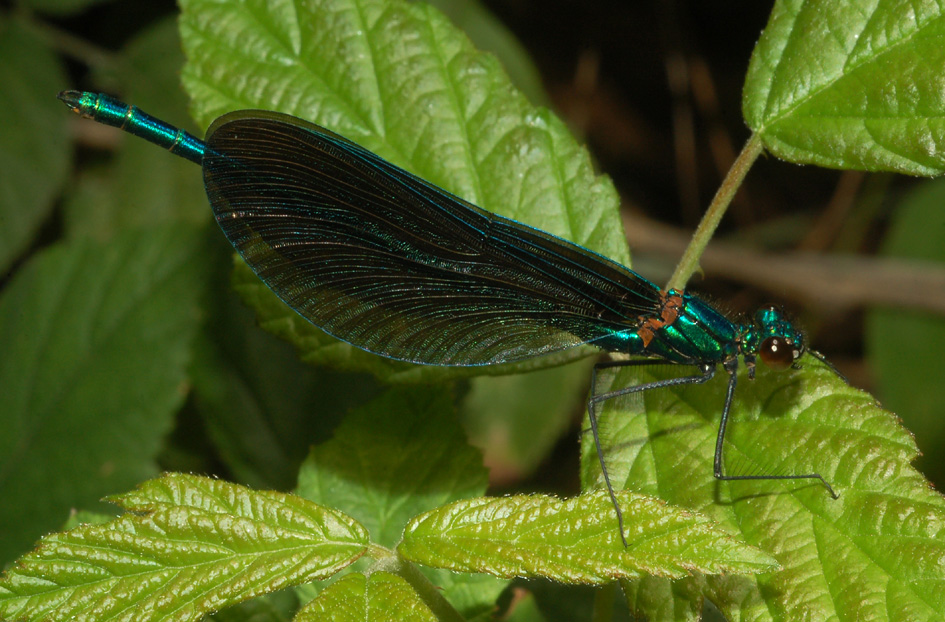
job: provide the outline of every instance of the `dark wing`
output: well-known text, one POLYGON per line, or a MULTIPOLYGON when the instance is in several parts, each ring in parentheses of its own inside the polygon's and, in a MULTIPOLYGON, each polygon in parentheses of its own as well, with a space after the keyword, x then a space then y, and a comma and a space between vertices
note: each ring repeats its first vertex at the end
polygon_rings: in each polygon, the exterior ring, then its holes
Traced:
POLYGON ((209 130, 203 164, 205 185, 215 215, 226 236, 258 276, 293 309, 330 334, 365 350, 396 359, 435 365, 481 365, 518 360, 606 338, 636 326, 638 315, 654 313, 659 307, 659 291, 653 284, 618 264, 570 242, 478 208, 397 167, 344 138, 318 126, 278 113, 248 111, 222 116, 209 130))

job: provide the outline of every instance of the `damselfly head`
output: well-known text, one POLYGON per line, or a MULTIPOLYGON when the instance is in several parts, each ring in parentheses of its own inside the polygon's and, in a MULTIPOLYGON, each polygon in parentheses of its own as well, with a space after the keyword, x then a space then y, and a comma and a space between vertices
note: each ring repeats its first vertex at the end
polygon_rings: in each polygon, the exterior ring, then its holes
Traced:
POLYGON ((768 305, 761 308, 756 312, 755 319, 760 339, 757 354, 767 367, 778 370, 786 369, 794 365, 804 352, 805 348, 804 334, 793 325, 785 316, 781 308, 774 305, 768 305))

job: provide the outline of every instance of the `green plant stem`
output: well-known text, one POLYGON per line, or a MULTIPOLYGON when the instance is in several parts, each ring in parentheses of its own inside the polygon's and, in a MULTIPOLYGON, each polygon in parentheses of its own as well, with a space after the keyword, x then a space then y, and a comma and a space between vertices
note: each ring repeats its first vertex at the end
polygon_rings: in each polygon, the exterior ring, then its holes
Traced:
POLYGON ((763 150, 762 142, 758 134, 753 134, 747 142, 739 155, 733 163, 708 208, 702 220, 694 233, 688 246, 666 286, 666 290, 672 289, 683 290, 691 276, 698 268, 699 261, 728 207, 751 167, 763 150))
POLYGON ((442 595, 442 591, 433 584, 413 563, 406 561, 395 553, 381 558, 371 567, 371 571, 385 571, 396 575, 408 582, 439 620, 447 622, 464 622, 464 618, 460 614, 442 595))
POLYGON ((395 557, 396 553, 388 548, 375 543, 370 543, 365 554, 368 557, 377 560, 375 564, 390 557, 395 557))

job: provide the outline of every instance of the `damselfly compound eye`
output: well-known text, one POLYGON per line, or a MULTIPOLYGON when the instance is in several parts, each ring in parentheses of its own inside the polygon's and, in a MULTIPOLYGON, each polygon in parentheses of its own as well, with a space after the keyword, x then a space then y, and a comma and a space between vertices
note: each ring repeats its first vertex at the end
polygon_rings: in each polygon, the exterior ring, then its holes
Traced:
POLYGON ((797 355, 799 354, 793 344, 778 336, 772 336, 765 339, 761 344, 758 355, 767 367, 777 370, 782 370, 786 369, 792 365, 797 355))

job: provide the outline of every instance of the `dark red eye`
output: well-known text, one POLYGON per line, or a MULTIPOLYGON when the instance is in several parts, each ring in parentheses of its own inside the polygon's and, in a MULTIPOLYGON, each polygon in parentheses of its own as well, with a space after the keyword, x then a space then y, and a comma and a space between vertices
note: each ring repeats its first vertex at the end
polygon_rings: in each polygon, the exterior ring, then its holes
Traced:
POLYGON ((793 364, 795 357, 795 350, 794 346, 781 337, 772 336, 765 339, 761 344, 758 355, 765 364, 769 367, 776 370, 781 370, 786 369, 793 364))

